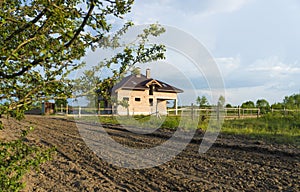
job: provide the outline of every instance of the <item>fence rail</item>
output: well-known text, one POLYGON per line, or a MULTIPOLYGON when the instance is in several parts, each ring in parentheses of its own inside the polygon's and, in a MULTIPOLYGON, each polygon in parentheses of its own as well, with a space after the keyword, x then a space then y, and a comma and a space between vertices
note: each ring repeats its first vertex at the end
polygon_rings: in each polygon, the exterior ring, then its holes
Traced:
MULTIPOLYGON (((190 115, 193 117, 200 116, 204 118, 208 118, 209 117, 214 116, 218 118, 223 117, 227 119, 244 118, 257 118, 261 116, 261 110, 258 108, 230 108, 218 109, 217 107, 207 108, 200 108, 193 106, 183 107, 177 109, 178 114, 179 116, 184 115, 190 115)), ((82 117, 80 116, 103 115, 115 115, 111 108, 96 108, 72 106, 68 106, 66 107, 55 107, 54 113, 58 115, 73 116, 77 116, 82 117)), ((300 113, 300 110, 280 109, 272 109, 268 112, 273 113, 281 113, 282 115, 286 115, 297 112, 300 113)), ((176 109, 168 109, 167 111, 169 116, 175 116, 176 109)), ((155 113, 149 113, 149 115, 159 115, 159 111, 155 113)))

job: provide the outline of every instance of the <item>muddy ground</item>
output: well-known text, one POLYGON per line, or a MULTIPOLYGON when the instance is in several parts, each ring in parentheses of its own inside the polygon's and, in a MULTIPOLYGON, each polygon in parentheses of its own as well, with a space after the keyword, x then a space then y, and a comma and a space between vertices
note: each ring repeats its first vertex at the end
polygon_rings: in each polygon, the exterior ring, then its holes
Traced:
MULTIPOLYGON (((140 169, 130 169, 117 167, 101 159, 86 145, 78 131, 76 124, 72 121, 57 117, 27 116, 25 120, 19 122, 12 120, 1 119, 7 128, 0 132, 0 139, 9 140, 15 137, 24 126, 32 126, 36 129, 28 137, 28 142, 45 146, 57 146, 57 152, 52 161, 43 164, 38 172, 33 171, 24 178, 27 183, 25 191, 300 191, 300 147, 280 144, 269 144, 240 136, 220 135, 215 144, 204 154, 198 154, 202 133, 199 131, 186 149, 169 162, 152 168, 140 169)), ((159 144, 168 139, 165 135, 172 134, 169 130, 161 130, 155 134, 149 135, 139 135, 131 133, 117 126, 107 125, 106 131, 118 142, 134 147, 139 146, 146 147, 150 145, 159 144)), ((96 129, 97 125, 91 124, 90 126, 96 129)))

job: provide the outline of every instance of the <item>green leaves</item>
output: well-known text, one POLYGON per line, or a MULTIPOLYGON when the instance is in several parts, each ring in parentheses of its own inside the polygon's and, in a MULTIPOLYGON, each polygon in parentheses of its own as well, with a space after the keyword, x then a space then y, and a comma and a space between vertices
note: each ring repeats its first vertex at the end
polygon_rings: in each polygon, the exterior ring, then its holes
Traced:
POLYGON ((71 95, 70 82, 66 76, 72 71, 83 65, 79 60, 84 56, 88 48, 100 47, 101 40, 107 37, 112 25, 107 18, 120 18, 125 14, 130 11, 133 1, 129 0, 101 1, 97 0, 85 1, 80 0, 60 1, 52 1, 44 0, 32 1, 7 0, 2 2, 2 6, 0 9, 0 108, 0 114, 13 112, 14 117, 22 118, 21 113, 34 101, 42 100, 40 98, 50 99, 58 96, 63 97, 68 97, 71 95), (87 6, 87 10, 82 9, 87 6), (8 103, 5 106, 4 101, 8 103))
POLYGON ((200 107, 205 107, 209 105, 209 103, 206 97, 204 96, 200 97, 199 95, 196 100, 196 102, 199 106, 200 107))
POLYGON ((120 81, 130 71, 134 70, 136 65, 153 61, 164 59, 164 54, 166 50, 164 45, 150 44, 147 38, 158 35, 164 32, 164 28, 157 24, 151 25, 140 33, 134 41, 125 45, 121 41, 123 36, 132 24, 130 21, 121 29, 111 36, 104 38, 101 42, 101 48, 111 48, 119 51, 113 57, 106 59, 90 69, 84 71, 82 76, 74 81, 73 88, 76 97, 87 97, 90 106, 98 105, 99 99, 104 100, 105 103, 114 103, 118 105, 127 106, 123 101, 117 101, 113 96, 112 90, 115 84, 120 81), (108 77, 101 77, 102 71, 105 71, 108 77))
POLYGON ((44 149, 37 147, 33 146, 28 143, 24 142, 24 139, 31 130, 33 130, 33 127, 29 127, 29 129, 23 130, 20 138, 14 141, 8 142, 0 142, 0 187, 1 191, 19 191, 25 187, 25 184, 21 182, 23 175, 30 170, 38 167, 42 163, 51 159, 53 152, 57 149, 53 148, 44 149))
MULTIPOLYGON (((88 96, 90 101, 92 102, 100 96, 108 102, 112 102, 111 91, 113 87, 129 70, 133 70, 136 64, 140 64, 162 59, 164 59, 164 53, 166 50, 164 45, 150 44, 148 43, 148 39, 152 36, 156 36, 164 32, 164 28, 157 24, 150 25, 149 27, 144 30, 141 34, 137 35, 135 42, 129 43, 128 45, 124 45, 119 42, 121 38, 126 32, 128 28, 133 24, 128 22, 123 28, 110 38, 108 36, 105 40, 103 48, 111 47, 114 48, 118 48, 118 50, 121 50, 112 57, 101 62, 97 65, 88 70, 84 71, 83 75, 79 79, 75 81, 74 88, 74 92, 76 92, 78 96, 88 96), (110 72, 110 76, 106 78, 99 76, 102 70, 110 72)), ((118 103, 119 101, 114 102, 118 103)))

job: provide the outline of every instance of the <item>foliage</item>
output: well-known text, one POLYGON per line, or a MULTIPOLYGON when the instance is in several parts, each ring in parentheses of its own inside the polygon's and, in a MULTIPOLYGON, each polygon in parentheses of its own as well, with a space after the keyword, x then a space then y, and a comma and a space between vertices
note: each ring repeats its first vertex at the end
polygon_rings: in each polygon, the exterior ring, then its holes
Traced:
POLYGON ((67 99, 58 99, 56 100, 55 101, 55 105, 58 107, 62 107, 60 106, 66 107, 66 106, 68 103, 67 99))
MULTIPOLYGON (((16 140, 9 142, 0 142, 0 187, 1 191, 18 191, 24 188, 25 184, 21 182, 22 177, 32 168, 36 168, 42 163, 51 159, 51 155, 55 150, 55 148, 44 149, 34 146, 33 146, 28 143, 24 142, 29 131, 30 130, 24 130, 20 138, 16 140)), ((32 127, 29 128, 32 130, 32 127)))
POLYGON ((284 109, 284 105, 281 103, 275 103, 271 105, 271 108, 274 109, 284 109))
POLYGON ((292 109, 290 110, 300 109, 300 94, 292 94, 294 95, 286 96, 285 96, 284 100, 283 98, 283 102, 278 102, 271 105, 271 108, 274 109, 292 109))
MULTIPOLYGON (((144 29, 142 33, 137 36, 135 40, 127 45, 123 45, 114 40, 114 47, 123 48, 122 52, 117 53, 116 55, 109 59, 102 61, 97 65, 85 71, 81 77, 76 80, 74 85, 73 90, 78 97, 87 96, 89 101, 90 101, 96 105, 99 98, 110 103, 127 104, 112 97, 112 93, 111 92, 115 84, 120 81, 129 70, 135 71, 135 65, 139 63, 144 63, 153 61, 161 59, 164 59, 165 45, 148 44, 148 39, 151 35, 155 37, 160 35, 161 33, 166 32, 164 28, 157 24, 151 24, 148 28, 144 29), (111 71, 112 75, 106 78, 101 77, 101 70, 106 69, 106 71, 111 71)), ((107 40, 107 42, 113 42, 112 38, 111 40, 107 40)), ((127 27, 123 31, 124 34, 127 30, 127 27)))
MULTIPOLYGON (((87 50, 93 50, 98 47, 116 47, 119 36, 123 34, 123 30, 132 25, 131 23, 127 23, 119 31, 111 25, 117 20, 122 20, 123 15, 130 12, 133 0, 91 0, 87 1, 81 0, 56 1, 52 0, 2 0, 0 10, 0 102, 0 114, 8 114, 20 120, 24 117, 24 111, 28 110, 34 102, 55 99, 65 99, 72 96, 72 91, 73 81, 68 78, 70 73, 84 65, 80 60, 85 54, 87 50), (110 36, 112 29, 117 30, 113 37, 110 36)), ((29 168, 34 167, 48 159, 50 151, 45 151, 25 143, 23 137, 18 140, 7 143, 1 143, 0 170, 0 188, 5 191, 18 191, 23 185, 19 180, 26 172, 29 168)), ((124 56, 123 62, 127 62, 133 59, 131 56, 131 49, 124 49, 125 52, 114 59, 124 56)), ((156 51, 157 47, 153 49, 145 49, 141 48, 141 54, 147 54, 144 59, 151 58, 152 51, 156 51), (147 50, 150 52, 142 52, 147 50)))
POLYGON ((196 102, 199 106, 199 109, 201 107, 205 107, 209 105, 209 103, 206 97, 204 96, 200 97, 199 95, 196 100, 196 102))
POLYGON ((243 103, 242 102, 241 108, 255 108, 255 105, 253 101, 247 101, 243 103))
POLYGON ((268 101, 264 99, 258 99, 256 102, 256 107, 260 109, 260 113, 263 114, 264 114, 270 111, 270 105, 268 101))
POLYGON ((283 101, 283 104, 286 109, 299 109, 300 107, 300 94, 294 94, 290 96, 286 96, 283 101))
MULTIPOLYGON (((19 108, 18 113, 21 113, 30 107, 33 101, 56 98, 68 98, 71 94, 71 81, 67 78, 69 73, 83 65, 79 60, 84 56, 87 49, 93 49, 98 46, 103 46, 103 42, 107 39, 112 28, 111 20, 116 19, 122 19, 122 16, 130 11, 133 0, 92 0, 88 1, 78 0, 61 1, 37 0, 3 0, 0 10, 0 87, 0 112, 4 114, 19 108)), ((118 34, 114 38, 118 38, 118 34)))
POLYGON ((233 106, 229 103, 228 102, 225 106, 225 108, 233 108, 233 106))
POLYGON ((225 103, 225 97, 221 95, 218 100, 218 104, 216 104, 220 107, 224 107, 225 103))

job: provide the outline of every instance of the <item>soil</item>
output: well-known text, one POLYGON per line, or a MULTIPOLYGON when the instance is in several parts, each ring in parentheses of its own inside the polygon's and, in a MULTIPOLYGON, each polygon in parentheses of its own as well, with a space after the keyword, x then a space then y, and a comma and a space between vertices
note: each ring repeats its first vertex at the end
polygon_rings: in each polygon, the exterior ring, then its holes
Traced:
MULTIPOLYGON (((10 140, 16 137, 25 126, 32 126, 36 129, 28 137, 27 142, 42 146, 57 146, 57 153, 53 156, 53 160, 43 164, 38 171, 32 171, 23 178, 27 184, 24 191, 300 191, 300 151, 299 146, 266 143, 262 141, 253 140, 244 136, 237 136, 221 134, 211 148, 204 155, 198 152, 203 133, 198 130, 193 139, 183 151, 170 161, 156 167, 141 169, 131 169, 119 167, 108 163, 96 155, 84 142, 74 121, 51 116, 28 116, 20 122, 12 119, 1 119, 6 128, 0 132, 0 140, 10 140)), ((106 125, 106 131, 117 141, 133 147, 146 147, 150 144, 159 144, 167 140, 172 133, 168 130, 160 130, 151 135, 134 134, 120 127, 112 125, 106 125)), ((91 124, 90 126, 98 126, 91 124)))

